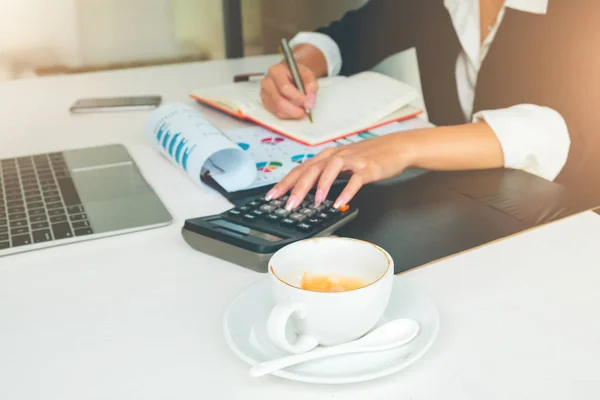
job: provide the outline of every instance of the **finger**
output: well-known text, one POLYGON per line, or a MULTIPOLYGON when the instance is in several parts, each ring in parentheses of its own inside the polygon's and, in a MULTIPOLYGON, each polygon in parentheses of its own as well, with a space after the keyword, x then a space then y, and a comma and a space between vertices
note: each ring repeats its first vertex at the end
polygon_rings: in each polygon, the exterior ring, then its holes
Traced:
POLYGON ((306 115, 304 109, 292 103, 288 100, 285 97, 281 96, 279 102, 278 107, 282 114, 288 115, 288 119, 298 119, 302 118, 306 115))
POLYGON ((265 197, 268 200, 275 199, 280 197, 291 189, 300 177, 305 167, 301 165, 296 167, 291 171, 278 183, 269 191, 265 197))
POLYGON ((272 95, 265 90, 261 90, 260 94, 261 100, 263 105, 267 110, 275 115, 278 113, 276 100, 274 100, 272 95))
POLYGON ((281 119, 295 119, 302 118, 304 114, 304 110, 300 109, 295 106, 292 108, 288 107, 287 102, 281 96, 277 95, 275 99, 271 96, 261 91, 261 99, 264 106, 276 116, 281 119))
POLYGON ((268 76, 261 81, 261 91, 260 93, 263 104, 269 111, 276 115, 279 113, 278 106, 279 101, 281 96, 278 91, 272 79, 268 76))
POLYGON ((298 207, 315 184, 324 167, 324 163, 318 163, 304 169, 302 174, 295 184, 288 201, 285 208, 289 211, 298 207))
POLYGON ((290 72, 287 67, 281 66, 283 68, 277 69, 273 68, 273 72, 271 76, 274 81, 276 86, 281 94, 292 103, 297 106, 303 106, 307 99, 305 95, 301 93, 299 89, 292 83, 292 77, 290 72))
POLYGON ((286 98, 293 104, 300 107, 304 107, 308 100, 308 97, 300 92, 292 83, 288 82, 279 87, 281 94, 286 98))
POLYGON ((315 196, 315 204, 319 205, 326 199, 332 185, 339 174, 342 170, 344 166, 344 162, 343 158, 338 156, 334 156, 329 159, 326 165, 321 174, 319 179, 315 196))
POLYGON ((326 159, 334 155, 339 150, 336 148, 326 148, 310 159, 295 168, 290 172, 265 195, 265 199, 270 200, 280 197, 292 188, 304 169, 307 168, 316 163, 326 159))
POLYGON ((317 93, 318 89, 318 82, 313 72, 309 68, 303 67, 300 70, 300 75, 304 84, 307 93, 317 93))
POLYGON ((367 183, 361 173, 353 174, 348 183, 342 192, 337 199, 334 204, 334 208, 339 208, 347 204, 356 194, 365 183, 367 183))
POLYGON ((314 108, 316 101, 316 97, 318 90, 318 82, 315 76, 311 70, 307 68, 301 68, 301 77, 303 81, 305 88, 307 96, 306 97, 306 102, 304 103, 304 107, 310 109, 314 108))
POLYGON ((274 81, 269 78, 265 78, 261 83, 262 90, 261 91, 261 97, 266 106, 270 106, 269 110, 278 117, 284 119, 296 119, 304 117, 305 113, 302 108, 294 105, 287 100, 280 94, 274 81), (265 98, 262 97, 264 92, 265 98))

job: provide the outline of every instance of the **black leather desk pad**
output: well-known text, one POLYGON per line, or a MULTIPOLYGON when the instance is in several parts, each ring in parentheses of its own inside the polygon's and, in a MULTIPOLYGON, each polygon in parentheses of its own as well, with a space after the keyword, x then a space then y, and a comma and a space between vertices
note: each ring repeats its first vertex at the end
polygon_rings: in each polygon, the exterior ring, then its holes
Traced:
POLYGON ((378 244, 392 255, 397 273, 447 257, 592 208, 598 205, 591 201, 583 201, 570 193, 565 187, 517 170, 492 170, 468 172, 405 174, 397 179, 369 185, 363 188, 352 202, 360 211, 357 219, 339 231, 337 235, 362 239, 378 244))

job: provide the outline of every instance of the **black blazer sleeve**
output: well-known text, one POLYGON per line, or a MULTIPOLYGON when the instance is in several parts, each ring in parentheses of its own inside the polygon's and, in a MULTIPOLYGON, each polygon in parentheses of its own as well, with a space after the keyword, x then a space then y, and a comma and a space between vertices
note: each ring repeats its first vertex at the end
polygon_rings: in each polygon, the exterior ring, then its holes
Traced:
POLYGON ((417 5, 420 0, 370 0, 361 8, 346 13, 340 20, 336 21, 325 27, 320 28, 316 31, 326 34, 336 42, 341 52, 342 60, 341 75, 351 75, 371 68, 388 56, 415 46, 415 30, 417 5))

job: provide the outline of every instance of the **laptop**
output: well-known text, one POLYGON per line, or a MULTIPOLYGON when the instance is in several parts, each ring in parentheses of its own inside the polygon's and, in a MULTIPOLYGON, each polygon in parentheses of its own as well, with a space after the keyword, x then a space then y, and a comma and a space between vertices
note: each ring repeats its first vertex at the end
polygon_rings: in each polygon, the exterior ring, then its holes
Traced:
POLYGON ((172 222, 172 217, 156 194, 143 177, 125 147, 121 145, 108 145, 98 147, 86 148, 0 160, 0 256, 115 235, 168 225, 172 222))

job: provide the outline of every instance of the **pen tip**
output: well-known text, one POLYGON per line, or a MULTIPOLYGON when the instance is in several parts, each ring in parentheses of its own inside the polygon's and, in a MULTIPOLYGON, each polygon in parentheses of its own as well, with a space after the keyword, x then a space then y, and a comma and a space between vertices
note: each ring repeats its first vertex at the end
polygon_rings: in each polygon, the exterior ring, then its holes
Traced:
POLYGON ((312 123, 313 123, 312 111, 311 113, 311 111, 307 111, 307 116, 311 124, 312 123))

